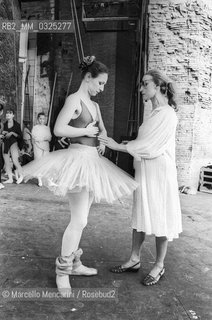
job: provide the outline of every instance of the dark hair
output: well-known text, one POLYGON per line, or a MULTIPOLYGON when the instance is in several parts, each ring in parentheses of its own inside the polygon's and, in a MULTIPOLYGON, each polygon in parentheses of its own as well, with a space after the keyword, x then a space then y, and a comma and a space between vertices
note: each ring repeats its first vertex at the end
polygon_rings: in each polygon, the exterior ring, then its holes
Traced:
POLYGON ((4 107, 4 105, 0 103, 0 112, 3 111, 4 107))
POLYGON ((38 113, 37 118, 38 120, 40 116, 45 116, 45 113, 44 112, 39 112, 41 113, 38 113))
POLYGON ((94 78, 98 77, 98 75, 102 73, 107 73, 108 75, 108 70, 107 66, 99 61, 96 60, 95 56, 86 56, 88 57, 84 57, 82 61, 79 66, 79 67, 81 70, 81 77, 83 80, 85 76, 89 71, 91 74, 92 78, 94 78))
POLYGON ((10 108, 9 107, 6 111, 6 114, 8 112, 13 113, 14 116, 15 114, 15 113, 14 109, 10 108))
POLYGON ((161 71, 154 69, 148 71, 144 74, 152 76, 154 83, 158 86, 160 86, 160 90, 162 94, 166 95, 168 99, 168 104, 176 110, 174 111, 178 111, 177 100, 177 94, 175 86, 172 80, 163 73, 161 71))
POLYGON ((32 122, 25 120, 24 119, 23 123, 26 128, 29 124, 30 127, 31 123, 32 122))

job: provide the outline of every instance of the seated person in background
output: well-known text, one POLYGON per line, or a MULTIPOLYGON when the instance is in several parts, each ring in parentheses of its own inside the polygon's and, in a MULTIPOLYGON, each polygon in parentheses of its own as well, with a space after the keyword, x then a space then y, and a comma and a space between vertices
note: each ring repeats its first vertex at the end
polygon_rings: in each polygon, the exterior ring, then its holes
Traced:
POLYGON ((6 112, 6 120, 7 120, 4 124, 4 126, 2 134, 4 135, 3 142, 3 156, 5 163, 5 167, 8 178, 4 183, 13 183, 12 166, 11 168, 10 157, 11 155, 12 162, 16 169, 16 183, 20 183, 23 179, 22 170, 21 166, 19 162, 19 153, 23 146, 23 138, 21 129, 20 124, 16 121, 14 119, 14 114, 15 116, 14 110, 10 108, 6 112))

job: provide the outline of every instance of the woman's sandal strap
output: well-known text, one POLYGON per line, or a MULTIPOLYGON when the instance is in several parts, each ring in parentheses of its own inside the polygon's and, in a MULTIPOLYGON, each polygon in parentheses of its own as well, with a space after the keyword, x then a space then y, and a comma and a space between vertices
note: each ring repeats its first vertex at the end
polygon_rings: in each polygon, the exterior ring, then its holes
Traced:
POLYGON ((140 267, 139 265, 139 268, 134 268, 140 264, 140 261, 130 267, 126 268, 127 267, 123 267, 120 265, 115 266, 110 269, 111 272, 116 273, 131 272, 136 272, 138 271, 140 267))
POLYGON ((160 280, 163 275, 165 271, 165 268, 163 268, 158 274, 156 277, 154 277, 149 274, 145 277, 142 283, 146 286, 149 286, 157 284, 159 280, 160 280))

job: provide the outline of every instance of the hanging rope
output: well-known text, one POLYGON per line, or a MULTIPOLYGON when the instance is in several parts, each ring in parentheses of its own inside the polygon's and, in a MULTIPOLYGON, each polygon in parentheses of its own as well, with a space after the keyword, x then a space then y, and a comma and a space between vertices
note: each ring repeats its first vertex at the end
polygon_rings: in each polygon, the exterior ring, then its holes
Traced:
POLYGON ((70 0, 71 10, 74 27, 74 32, 76 44, 77 51, 79 63, 81 62, 84 57, 84 52, 82 42, 80 29, 77 12, 75 1, 76 0, 70 0))
POLYGON ((84 52, 83 48, 81 35, 79 23, 77 11, 76 6, 75 0, 72 0, 74 5, 74 11, 76 19, 78 34, 80 45, 80 47, 82 58, 84 58, 84 52))
POLYGON ((73 22, 74 28, 74 32, 76 45, 78 57, 79 62, 79 64, 81 60, 80 59, 80 55, 78 45, 77 37, 76 32, 76 28, 74 14, 73 4, 72 0, 70 0, 71 10, 73 22))

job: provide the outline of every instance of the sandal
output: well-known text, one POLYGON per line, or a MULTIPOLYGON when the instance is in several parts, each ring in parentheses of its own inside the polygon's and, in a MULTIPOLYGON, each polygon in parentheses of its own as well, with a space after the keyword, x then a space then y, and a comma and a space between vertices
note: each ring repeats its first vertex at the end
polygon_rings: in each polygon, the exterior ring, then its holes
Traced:
POLYGON ((115 266, 110 269, 110 272, 116 273, 131 272, 137 272, 140 268, 140 261, 130 267, 126 268, 127 267, 122 267, 121 265, 115 266), (139 267, 136 267, 137 266, 139 267))
POLYGON ((163 268, 158 274, 156 277, 154 277, 149 274, 143 279, 142 284, 146 286, 149 286, 157 284, 158 282, 164 274, 165 273, 165 269, 163 266, 163 268))

